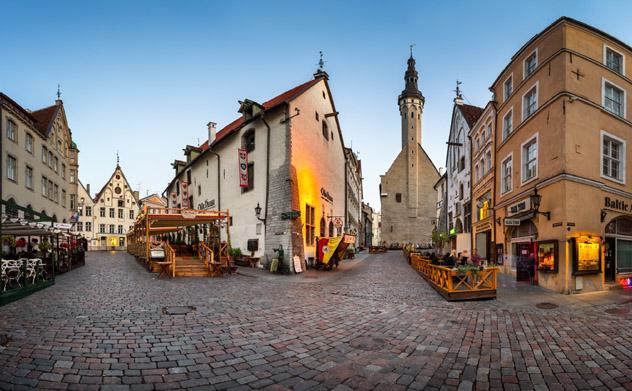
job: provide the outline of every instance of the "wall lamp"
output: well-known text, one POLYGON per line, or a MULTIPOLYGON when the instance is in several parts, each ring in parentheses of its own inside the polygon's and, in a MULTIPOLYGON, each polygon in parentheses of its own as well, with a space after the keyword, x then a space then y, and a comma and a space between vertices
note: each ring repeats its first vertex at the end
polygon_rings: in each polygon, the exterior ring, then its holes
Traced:
POLYGON ((254 207, 256 218, 260 221, 265 225, 266 223, 266 218, 260 218, 261 213, 262 209, 259 203, 258 202, 255 208, 254 207))
POLYGON ((536 189, 535 187, 534 192, 530 197, 534 212, 537 214, 545 215, 550 222, 550 212, 543 212, 539 211, 540 206, 542 197, 539 193, 538 195, 537 187, 536 189))

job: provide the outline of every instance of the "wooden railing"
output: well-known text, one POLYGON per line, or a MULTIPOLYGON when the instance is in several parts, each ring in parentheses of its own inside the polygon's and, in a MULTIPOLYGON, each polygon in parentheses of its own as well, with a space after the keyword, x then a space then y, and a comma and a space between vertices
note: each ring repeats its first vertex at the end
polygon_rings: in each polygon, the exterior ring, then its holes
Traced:
POLYGON ((496 267, 488 267, 480 270, 472 268, 464 271, 443 266, 432 264, 430 260, 418 254, 412 253, 409 256, 411 266, 421 274, 427 282, 448 300, 466 300, 486 298, 496 298, 497 280, 497 274, 499 269, 496 267))
POLYGON ((168 242, 165 242, 164 247, 165 257, 165 261, 167 262, 171 262, 171 271, 172 277, 175 277, 176 267, 176 255, 175 251, 170 245, 168 242))

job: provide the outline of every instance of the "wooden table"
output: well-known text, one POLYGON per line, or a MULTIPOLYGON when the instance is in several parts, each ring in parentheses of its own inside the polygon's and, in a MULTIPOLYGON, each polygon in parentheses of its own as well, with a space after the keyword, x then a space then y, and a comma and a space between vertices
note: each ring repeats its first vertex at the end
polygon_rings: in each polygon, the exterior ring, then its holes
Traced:
POLYGON ((162 261, 158 262, 153 262, 154 265, 158 266, 159 270, 159 274, 157 278, 161 278, 161 276, 165 275, 169 276, 168 269, 168 268, 171 264, 171 262, 165 261, 162 261))
POLYGON ((245 259, 248 263, 251 268, 255 268, 260 259, 260 257, 256 257, 246 256, 242 258, 245 259))

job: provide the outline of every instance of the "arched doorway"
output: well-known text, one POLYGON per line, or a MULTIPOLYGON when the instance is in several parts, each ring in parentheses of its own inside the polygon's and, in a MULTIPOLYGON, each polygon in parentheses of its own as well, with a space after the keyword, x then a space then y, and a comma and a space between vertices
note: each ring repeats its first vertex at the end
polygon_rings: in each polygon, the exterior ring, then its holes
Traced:
POLYGON ((537 227, 529 220, 525 220, 518 226, 512 228, 510 233, 511 249, 512 253, 511 260, 511 267, 516 270, 516 277, 517 281, 526 281, 531 282, 536 281, 535 252, 535 241, 537 238, 537 227))
POLYGON ((320 221, 320 225, 319 236, 321 238, 326 237, 326 221, 324 217, 321 217, 320 221))
POLYGON ((632 218, 627 216, 620 216, 612 220, 606 225, 605 232, 605 259, 604 276, 607 281, 614 281, 617 273, 632 273, 632 218))

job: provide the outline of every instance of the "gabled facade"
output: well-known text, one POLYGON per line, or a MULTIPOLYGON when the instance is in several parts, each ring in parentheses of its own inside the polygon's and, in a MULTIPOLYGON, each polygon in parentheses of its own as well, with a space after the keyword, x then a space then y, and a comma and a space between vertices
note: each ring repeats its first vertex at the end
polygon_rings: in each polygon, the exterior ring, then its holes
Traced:
POLYGON ((6 95, 0 93, 0 128, 2 132, 2 212, 8 215, 39 221, 51 221, 61 223, 69 223, 74 221, 77 206, 76 199, 77 195, 78 149, 72 138, 72 134, 67 122, 63 102, 58 98, 54 105, 35 111, 25 109, 6 95))
POLYGON ((418 75, 415 65, 415 60, 411 54, 405 74, 405 88, 398 98, 401 120, 402 149, 386 173, 381 175, 380 192, 382 226, 381 231, 381 238, 387 245, 396 244, 403 245, 409 243, 425 246, 430 246, 432 242, 432 222, 435 218, 436 191, 433 187, 439 177, 439 173, 421 145, 421 135, 422 115, 425 99, 417 87, 418 75))
POLYGON ((79 196, 79 220, 74 228, 75 232, 88 239, 89 250, 124 250, 126 246, 126 235, 139 213, 139 201, 138 192, 132 189, 121 168, 118 164, 107 182, 93 198, 90 195, 90 186, 80 185, 79 196))
POLYGON ((140 199, 139 202, 139 210, 142 210, 146 206, 149 208, 167 208, 167 202, 166 198, 154 193, 140 199))
POLYGON ((464 104, 461 96, 457 95, 454 101, 448 144, 446 163, 447 191, 447 210, 448 232, 450 236, 451 248, 461 252, 471 250, 471 239, 472 207, 470 197, 471 193, 470 140, 468 135, 471 129, 482 113, 483 109, 476 106, 464 104))
POLYGON ((208 123, 208 140, 200 146, 185 149, 186 161, 174 161, 175 176, 165 191, 170 207, 183 207, 228 210, 231 215, 231 247, 242 249, 242 253, 259 257, 261 266, 275 256, 274 249, 284 248, 283 268, 286 272, 294 269, 292 257, 297 255, 302 261, 315 256, 317 238, 340 235, 349 229, 345 226, 346 208, 344 143, 326 72, 318 71, 312 79, 262 104, 246 99, 240 105, 241 116, 217 132, 215 122, 208 123), (240 156, 244 167, 240 177, 240 156), (256 215, 257 206, 261 212, 256 215))
POLYGON ((472 249, 476 251, 480 258, 492 262, 496 262, 494 244, 495 222, 493 206, 494 202, 495 140, 496 115, 493 101, 489 102, 479 118, 469 131, 468 136, 471 142, 471 164, 472 169, 471 176, 471 201, 474 212, 472 219, 472 249))

